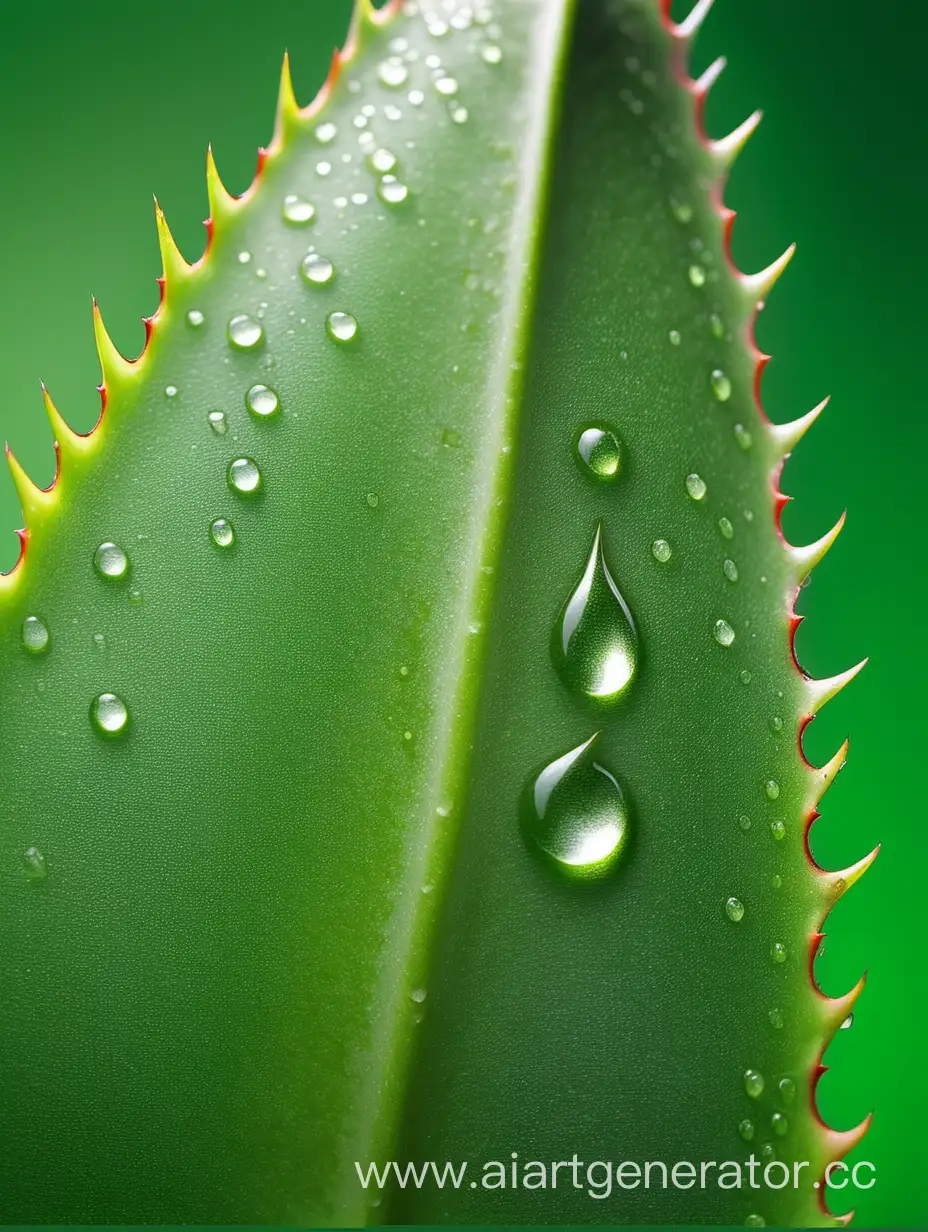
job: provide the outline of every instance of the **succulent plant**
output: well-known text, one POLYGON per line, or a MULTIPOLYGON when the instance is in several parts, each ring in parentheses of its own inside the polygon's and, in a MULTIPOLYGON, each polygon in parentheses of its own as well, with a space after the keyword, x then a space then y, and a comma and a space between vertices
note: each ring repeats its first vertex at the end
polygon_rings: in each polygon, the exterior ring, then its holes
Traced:
POLYGON ((838 873, 814 865, 806 836, 847 748, 819 769, 802 757, 804 725, 857 672, 811 681, 794 661, 795 594, 842 526, 807 548, 788 546, 780 530, 779 468, 823 408, 777 426, 763 415, 753 320, 792 253, 751 277, 732 268, 722 184, 757 115, 721 141, 704 136, 701 108, 723 62, 690 81, 687 52, 710 3, 675 24, 667 0, 417 0, 378 11, 359 0, 350 38, 314 103, 298 107, 285 59, 276 129, 249 191, 230 197, 209 157, 210 237, 202 260, 188 265, 156 211, 165 275, 143 355, 131 362, 116 351, 95 308, 103 410, 93 433, 76 435, 45 395, 59 454, 54 485, 40 490, 7 454, 25 517, 20 563, 2 578, 2 935, 4 1140, 0 1210, 6 1222, 703 1222, 832 1226, 820 1180, 866 1131, 825 1128, 814 1105, 823 1049, 858 997, 824 998, 810 972, 824 916, 876 854, 838 873), (363 1187, 355 1163, 403 1160, 515 1160, 614 1159, 809 1161, 799 1188, 629 1187, 619 1203, 590 1201, 573 1187, 363 1187))

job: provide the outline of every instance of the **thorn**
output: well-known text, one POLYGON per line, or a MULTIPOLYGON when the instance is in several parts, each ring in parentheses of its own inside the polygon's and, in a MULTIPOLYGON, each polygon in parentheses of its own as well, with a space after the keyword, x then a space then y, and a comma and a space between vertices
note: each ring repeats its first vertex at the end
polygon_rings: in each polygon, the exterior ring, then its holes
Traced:
POLYGON ((763 116, 762 111, 757 110, 727 136, 720 139, 709 142, 709 150, 723 170, 730 169, 738 156, 759 125, 763 116))
POLYGON ((156 226, 165 285, 169 286, 186 276, 192 268, 182 255, 172 235, 164 214, 156 196, 154 199, 156 226))
MULTIPOLYGON (((823 873, 823 879, 832 892, 835 900, 843 896, 869 869, 877 858, 881 848, 880 843, 869 853, 854 864, 842 870, 823 873)), ((863 979, 854 994, 854 1001, 863 985, 863 979)), ((848 1014, 850 1007, 842 1016, 842 1021, 848 1014)))
POLYGON ((43 515, 54 500, 50 490, 43 489, 34 482, 18 461, 7 442, 5 448, 6 458, 27 526, 32 527, 43 515))
POLYGON ((808 716, 814 715, 850 683, 869 662, 869 658, 865 658, 856 665, 842 673, 837 674, 829 678, 806 680, 808 702, 808 716))
POLYGON ((712 87, 716 83, 727 64, 726 56, 719 56, 700 76, 693 84, 693 92, 699 99, 705 99, 712 87))
POLYGON ((77 433, 70 427, 58 411, 44 383, 40 382, 45 410, 50 423, 54 437, 62 457, 73 457, 86 449, 90 438, 77 433))
POLYGON ((809 808, 815 808, 831 785, 846 762, 849 746, 849 740, 845 741, 830 761, 824 766, 811 771, 813 783, 809 808))
POLYGON ((830 395, 809 412, 793 421, 785 424, 779 425, 770 424, 768 430, 778 448, 785 457, 791 452, 815 422, 830 402, 830 395))
POLYGON ((794 568, 794 581, 797 586, 804 580, 821 561, 831 548, 841 532, 846 522, 846 510, 840 517, 834 527, 817 541, 804 547, 789 546, 787 550, 794 568))
POLYGON ((681 39, 690 39, 695 37, 713 6, 714 0, 697 0, 687 17, 675 27, 675 35, 681 39))
POLYGON ((300 119, 300 109, 294 91, 291 73, 289 54, 286 50, 283 57, 279 87, 273 148, 278 149, 289 131, 300 119))
POLYGON ((765 301, 771 291, 791 261, 796 251, 796 246, 793 242, 782 255, 765 269, 753 275, 740 275, 741 284, 753 301, 765 301))
POLYGON ((833 1161, 837 1161, 854 1149, 862 1140, 870 1128, 872 1121, 872 1114, 868 1114, 860 1124, 853 1128, 845 1131, 839 1131, 828 1128, 824 1130, 825 1145, 829 1156, 833 1161))
POLYGON ((221 181, 212 150, 211 145, 207 148, 207 187, 210 216, 215 227, 219 220, 230 215, 234 210, 237 199, 230 194, 221 181))
POLYGON ((107 331, 97 301, 93 298, 93 326, 96 346, 101 367, 103 389, 108 389, 110 385, 129 378, 132 374, 132 365, 116 348, 107 331))

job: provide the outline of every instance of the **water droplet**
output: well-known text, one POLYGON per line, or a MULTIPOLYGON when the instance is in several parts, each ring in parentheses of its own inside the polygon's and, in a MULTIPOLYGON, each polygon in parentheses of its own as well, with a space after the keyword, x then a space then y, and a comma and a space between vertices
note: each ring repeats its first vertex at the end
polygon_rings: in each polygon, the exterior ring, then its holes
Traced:
POLYGON ((331 312, 326 319, 326 328, 330 338, 334 341, 340 343, 347 343, 353 340, 358 332, 358 324, 355 318, 349 314, 342 312, 331 312))
POLYGON ((635 672, 637 660, 637 636, 631 614, 606 565, 602 547, 601 528, 598 528, 583 576, 568 600, 555 627, 552 645, 554 660, 562 676, 569 685, 590 698, 605 701, 614 700, 627 688, 635 672))
POLYGON ((437 78, 433 83, 436 91, 444 97, 450 97, 456 94, 459 88, 457 80, 451 76, 444 75, 437 78))
POLYGON ((225 435, 228 429, 228 424, 225 414, 220 410, 213 410, 208 413, 207 418, 210 427, 216 435, 225 435))
POLYGON ((243 351, 251 351, 260 346, 264 340, 264 330, 259 321, 244 312, 232 316, 228 322, 227 331, 227 336, 230 343, 235 349, 243 351))
POLYGON ((733 922, 739 922, 744 918, 745 910, 743 903, 737 897, 730 897, 726 900, 725 907, 726 913, 733 922))
POLYGON ((283 220, 294 226, 303 226, 312 223, 316 216, 316 208, 311 202, 295 194, 287 194, 284 199, 282 209, 283 220))
POLYGON ((426 1000, 427 992, 425 988, 416 988, 410 993, 411 999, 415 1002, 420 1004, 426 1000))
POLYGON ((136 587, 130 587, 128 591, 128 599, 133 603, 138 604, 142 602, 143 598, 141 590, 136 587))
POLYGON ((726 402, 731 398, 732 392, 732 385, 730 380, 726 374, 720 369, 714 369, 711 374, 710 381, 712 390, 716 398, 720 402, 726 402))
POLYGON ((532 781, 524 812, 524 825, 528 837, 534 845, 564 869, 587 875, 600 875, 616 862, 627 840, 629 819, 623 791, 612 774, 587 754, 596 736, 552 762, 532 781))
POLYGON ((775 800, 779 797, 780 789, 778 782, 772 779, 768 779, 764 785, 764 792, 768 799, 775 800))
POLYGON ((752 447, 753 439, 750 432, 741 423, 736 423, 734 427, 734 434, 737 442, 742 449, 746 451, 752 447))
POLYGON ((96 697, 91 704, 90 711, 91 720, 97 729, 102 733, 109 736, 114 736, 123 732, 127 725, 129 716, 125 703, 115 693, 103 693, 96 697))
POLYGON ((844 1020, 840 1025, 840 1029, 850 1029, 854 1023, 854 1015, 852 1011, 844 1020))
POLYGON ((775 820, 771 822, 770 827, 772 835, 776 840, 780 840, 784 838, 786 831, 785 823, 781 820, 775 820))
POLYGON ((767 1226, 764 1217, 755 1213, 747 1216, 744 1226, 748 1228, 764 1228, 767 1226))
POLYGON ((664 539, 658 539, 653 542, 651 550, 654 557, 659 563, 665 563, 671 559, 672 553, 672 548, 668 541, 664 539))
POLYGON ((669 332, 669 339, 672 345, 679 346, 682 340, 682 336, 680 332, 674 329, 669 332))
POLYGON ((262 480, 261 474, 257 465, 252 459, 245 457, 234 459, 229 465, 227 475, 229 486, 239 493, 246 494, 255 493, 260 488, 262 480))
POLYGON ((783 1113, 775 1112, 771 1119, 771 1123, 774 1133, 778 1136, 782 1137, 786 1135, 788 1131, 788 1126, 787 1119, 783 1113))
POLYGON ((48 871, 46 857, 36 846, 30 846, 24 853, 23 857, 26 873, 31 881, 40 881, 45 879, 48 871))
POLYGON ((727 580, 732 583, 737 582, 739 575, 737 567, 734 561, 730 559, 726 559, 723 563, 723 572, 727 580))
POLYGON ((604 423, 596 423, 583 428, 575 439, 575 449, 577 457, 596 478, 603 480, 612 480, 618 475, 621 464, 621 449, 618 438, 614 430, 604 423))
POLYGON ((743 1078, 744 1086, 746 1093, 750 1098, 759 1099, 763 1092, 765 1083, 762 1075, 757 1069, 749 1068, 744 1073, 743 1078))
POLYGON ((780 1030, 784 1027, 784 1018, 782 1012, 776 1008, 768 1010, 768 1020, 773 1029, 780 1030))
POLYGON ((276 414, 280 406, 279 398, 275 390, 263 384, 256 384, 247 391, 245 401, 247 409, 258 418, 267 418, 276 414))
POLYGON ((788 956, 787 949, 783 943, 777 942, 771 946, 771 957, 775 964, 781 964, 785 962, 788 956))
POLYGON ((769 1142, 766 1142, 761 1145, 760 1151, 761 1157, 764 1161, 768 1162, 776 1158, 776 1152, 773 1144, 769 1142))
POLYGON ((796 1094, 796 1084, 792 1079, 785 1077, 779 1081, 778 1088, 782 1101, 786 1106, 790 1106, 794 1102, 796 1094))
POLYGON ((92 644, 95 649, 102 651, 106 646, 106 639, 104 634, 100 632, 97 632, 92 635, 92 644))
POLYGON ((392 175, 384 175, 379 182, 377 190, 381 200, 388 204, 399 204, 405 201, 409 194, 408 187, 392 175))
POLYGON ((48 650, 50 643, 50 636, 48 628, 40 618, 35 616, 27 616, 23 622, 21 634, 23 647, 32 653, 42 653, 48 650))
POLYGON ((693 217, 693 210, 690 204, 671 197, 670 202, 672 212, 677 221, 683 224, 689 223, 693 217))
POLYGON ((731 540, 734 535, 734 530, 733 525, 728 518, 723 516, 718 523, 720 532, 724 538, 731 540))
POLYGON ((485 44, 481 50, 481 56, 485 63, 492 65, 496 65, 502 62, 503 57, 503 53, 500 47, 494 44, 485 44))
POLYGON ((748 685, 751 683, 752 677, 751 673, 748 669, 743 669, 740 674, 740 679, 743 685, 748 685))
POLYGON ((311 253, 304 258, 300 266, 301 275, 308 284, 315 285, 323 285, 331 282, 334 275, 334 267, 331 261, 317 253, 311 253))
POLYGON ((321 177, 325 178, 332 172, 332 163, 326 160, 321 160, 316 164, 315 169, 316 173, 321 177))
POLYGON ((381 147, 372 152, 369 158, 370 164, 373 170, 382 175, 394 171, 397 165, 397 158, 390 150, 381 147))
POLYGON ((425 95, 423 91, 419 89, 414 89, 409 92, 408 99, 411 105, 416 107, 421 106, 425 99, 425 95))
POLYGON ((723 339, 725 332, 725 328, 723 320, 719 314, 713 313, 710 317, 710 326, 713 336, 718 339, 723 339))
POLYGON ((783 719, 779 716, 773 716, 771 720, 771 726, 774 732, 778 733, 782 731, 784 726, 783 719))
POLYGON ((713 633, 716 641, 723 647, 730 647, 733 643, 735 639, 735 632, 731 625, 725 619, 719 619, 715 622, 713 633))
POLYGON ((398 56, 392 56, 378 64, 377 73, 380 82, 390 88, 397 89, 402 87, 408 79, 408 70, 398 56))
POLYGON ((126 576, 129 566, 129 560, 125 551, 115 543, 105 542, 97 547, 94 553, 93 560, 94 567, 100 576, 111 580, 120 580, 126 576))
POLYGON ((739 816, 739 827, 745 832, 750 830, 752 823, 751 818, 747 815, 743 814, 739 816))
POLYGON ((690 283, 696 288, 700 288, 704 286, 706 281, 706 270, 701 266, 694 263, 689 268, 688 275, 690 283))
POLYGON ((206 320, 203 312, 197 309, 190 309, 186 315, 186 319, 189 325, 194 328, 198 328, 202 326, 206 320))
POLYGON ((211 522, 209 529, 211 538, 216 545, 222 548, 227 548, 233 545, 235 541, 235 533, 232 525, 226 518, 218 518, 211 522))
POLYGON ((782 876, 778 874, 774 874, 771 879, 772 888, 777 891, 781 889, 783 885, 783 880, 782 876))
POLYGON ((366 503, 371 508, 377 508, 379 505, 379 497, 377 493, 373 492, 369 492, 366 496, 366 503))
POLYGON ((687 476, 685 480, 685 488, 688 495, 695 501, 700 501, 705 498, 707 491, 707 486, 704 480, 696 473, 692 473, 687 476))
POLYGON ((449 448, 457 448, 461 446, 462 442, 461 434, 457 430, 450 428, 446 428, 441 431, 440 440, 442 445, 449 448))
POLYGON ((755 1126, 752 1120, 745 1118, 738 1125, 739 1134, 744 1141, 752 1141, 755 1135, 755 1126))
POLYGON ((324 145, 331 144, 337 135, 337 127, 334 123, 326 122, 317 126, 315 130, 315 137, 318 142, 324 145))

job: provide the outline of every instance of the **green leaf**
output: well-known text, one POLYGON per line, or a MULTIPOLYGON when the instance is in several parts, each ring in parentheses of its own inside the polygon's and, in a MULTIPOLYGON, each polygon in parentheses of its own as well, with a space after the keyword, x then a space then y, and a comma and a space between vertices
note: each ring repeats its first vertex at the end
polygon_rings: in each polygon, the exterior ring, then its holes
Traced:
POLYGON ((801 726, 846 679, 810 683, 791 659, 794 593, 834 535, 805 550, 783 547, 777 469, 815 414, 779 429, 766 422, 754 397, 763 363, 750 343, 752 318, 786 261, 751 279, 733 272, 715 189, 754 121, 720 143, 706 143, 693 119, 716 70, 694 86, 684 76, 687 45, 708 5, 679 27, 651 0, 500 0, 471 9, 429 0, 377 13, 361 2, 350 42, 314 105, 298 110, 285 66, 275 138, 252 189, 232 199, 209 161, 211 240, 204 261, 188 267, 158 213, 166 287, 142 357, 124 361, 95 316, 105 411, 89 438, 75 435, 47 402, 59 447, 59 478, 46 493, 10 461, 28 525, 21 564, 2 580, 2 967, 6 1112, 2 1213, 6 1221, 273 1223, 615 1221, 617 1208, 573 1189, 425 1188, 381 1195, 359 1184, 355 1161, 468 1159, 475 1179, 484 1159, 740 1160, 765 1148, 789 1166, 809 1160, 800 1189, 638 1188, 621 1193, 623 1220, 830 1224, 811 1182, 860 1136, 823 1130, 813 1109, 822 1048, 857 996, 826 1001, 809 978, 810 947, 829 905, 867 866, 825 875, 807 857, 806 827, 845 753, 817 772, 800 755, 801 726))

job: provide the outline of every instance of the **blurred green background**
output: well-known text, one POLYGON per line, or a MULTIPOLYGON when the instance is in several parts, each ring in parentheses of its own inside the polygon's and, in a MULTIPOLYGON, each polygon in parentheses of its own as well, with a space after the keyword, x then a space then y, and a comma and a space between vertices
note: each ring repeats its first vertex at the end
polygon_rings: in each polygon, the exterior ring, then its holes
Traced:
MULTIPOLYGON (((921 84, 928 6, 842 0, 719 0, 699 42, 697 67, 723 51, 731 62, 707 109, 708 128, 719 135, 760 105, 767 118, 734 173, 727 199, 739 212, 734 251, 742 268, 757 269, 795 238, 799 255, 758 325, 759 342, 777 357, 765 376, 765 401, 773 419, 794 418, 831 391, 832 407, 785 470, 785 488, 797 498, 784 517, 787 536, 799 543, 816 537, 847 507, 848 529, 801 599, 809 618, 797 637, 800 658, 812 674, 831 674, 870 654, 869 670, 809 729, 806 747, 811 760, 825 760, 850 731, 852 759, 826 800, 813 847, 822 864, 842 867, 883 841, 876 868, 834 911, 817 975, 828 993, 844 993, 867 967, 871 977, 852 1024, 831 1046, 819 1101, 825 1120, 845 1128, 874 1108, 874 1128, 857 1155, 877 1164, 877 1186, 856 1198, 858 1227, 925 1227, 928 1199, 921 1149, 926 1103, 924 1044, 928 1008, 922 887, 928 855, 918 768, 923 729, 925 575, 917 554, 928 440, 921 378, 928 257, 920 234, 928 179, 921 84)), ((290 47, 298 98, 310 100, 346 27, 349 0, 281 0, 261 7, 238 0, 171 0, 128 6, 121 0, 21 5, 4 0, 0 14, 0 115, 5 167, 0 182, 0 360, 3 366, 0 430, 38 481, 49 483, 54 464, 37 382, 43 377, 66 418, 85 431, 99 414, 89 296, 98 296, 116 344, 134 356, 145 337, 139 318, 156 308, 158 265, 150 195, 157 192, 185 254, 198 257, 205 239, 204 154, 210 140, 228 187, 240 192, 252 178, 256 146, 270 139, 280 57, 290 47)), ((20 516, 11 483, 0 475, 0 567, 12 565, 20 516)))

